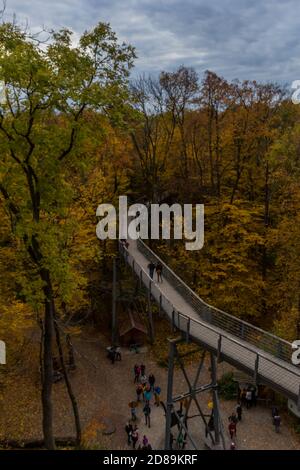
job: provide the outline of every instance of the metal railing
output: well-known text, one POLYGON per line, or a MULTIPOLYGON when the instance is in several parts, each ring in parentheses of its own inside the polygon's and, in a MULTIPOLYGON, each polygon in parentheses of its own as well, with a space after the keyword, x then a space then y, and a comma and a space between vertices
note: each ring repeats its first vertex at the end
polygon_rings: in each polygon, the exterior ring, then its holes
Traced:
POLYGON ((161 263, 163 267, 163 275, 169 282, 184 298, 199 315, 199 319, 195 319, 177 310, 170 300, 163 294, 159 286, 150 277, 147 271, 137 263, 135 259, 125 247, 120 244, 120 250, 129 265, 140 279, 140 283, 145 285, 162 310, 166 312, 172 323, 173 327, 178 329, 185 335, 187 340, 191 337, 201 340, 203 344, 212 348, 219 357, 223 355, 228 358, 235 358, 238 363, 254 375, 255 380, 263 378, 263 381, 297 402, 300 409, 300 369, 291 364, 288 351, 293 351, 290 343, 252 325, 207 304, 190 289, 144 242, 139 239, 137 243, 138 248, 147 260, 161 263))
POLYGON ((163 275, 172 285, 197 312, 202 320, 246 341, 258 348, 263 350, 284 361, 290 362, 292 353, 292 346, 289 342, 259 328, 254 326, 247 322, 239 319, 221 310, 209 305, 204 301, 177 276, 140 238, 137 242, 138 248, 146 257, 146 258, 155 262, 160 262, 163 266, 163 275))

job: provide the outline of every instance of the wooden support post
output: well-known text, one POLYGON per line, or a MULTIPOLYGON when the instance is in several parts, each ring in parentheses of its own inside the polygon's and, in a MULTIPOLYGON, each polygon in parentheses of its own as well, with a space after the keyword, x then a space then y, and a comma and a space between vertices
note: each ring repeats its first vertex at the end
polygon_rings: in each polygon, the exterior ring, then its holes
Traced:
POLYGON ((173 406, 172 397, 173 399, 173 386, 174 364, 176 346, 176 342, 174 340, 170 340, 169 347, 168 373, 167 399, 166 414, 166 421, 165 444, 165 450, 171 450, 171 426, 173 406))
POLYGON ((112 345, 115 346, 117 345, 117 293, 117 261, 115 257, 113 260, 113 278, 112 299, 112 345))
POLYGON ((140 269, 139 278, 140 286, 140 290, 142 287, 142 269, 140 269))
POLYGON ((219 406, 217 394, 217 375, 216 358, 212 352, 211 354, 211 375, 213 390, 213 406, 214 428, 215 442, 217 446, 220 442, 220 423, 219 406))
POLYGON ((162 294, 160 294, 159 299, 159 317, 161 317, 162 313, 162 294))
POLYGON ((190 319, 191 321, 190 316, 187 321, 187 325, 186 336, 186 342, 189 343, 190 329, 190 319))
POLYGON ((138 280, 137 278, 135 285, 135 297, 137 297, 139 292, 140 284, 139 278, 138 280))
POLYGON ((255 362, 254 377, 255 384, 257 385, 258 379, 258 375, 259 359, 259 355, 257 354, 255 362))
POLYGON ((220 333, 218 340, 218 346, 217 357, 217 361, 218 363, 221 362, 221 356, 222 340, 222 336, 220 333))
POLYGON ((151 298, 151 285, 152 285, 151 281, 149 281, 148 296, 148 312, 149 330, 149 335, 150 341, 153 345, 155 335, 154 331, 153 316, 151 298))

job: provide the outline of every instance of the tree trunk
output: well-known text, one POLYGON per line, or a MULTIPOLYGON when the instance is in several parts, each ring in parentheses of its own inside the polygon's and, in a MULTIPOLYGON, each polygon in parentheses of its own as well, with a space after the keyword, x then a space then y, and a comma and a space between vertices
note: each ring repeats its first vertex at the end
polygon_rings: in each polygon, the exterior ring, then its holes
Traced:
MULTIPOLYGON (((262 248, 262 278, 265 284, 267 281, 268 259, 268 255, 266 243, 267 231, 269 226, 270 212, 270 205, 269 182, 269 167, 268 162, 266 162, 265 173, 265 177, 264 200, 264 215, 265 237, 265 243, 262 248)), ((262 305, 262 309, 263 315, 267 315, 267 309, 266 296, 265 287, 263 287, 262 305)))
POLYGON ((55 444, 53 432, 53 418, 52 395, 53 372, 52 353, 53 327, 54 309, 54 305, 52 289, 49 272, 45 269, 42 269, 40 273, 41 278, 47 284, 43 287, 45 298, 44 337, 43 360, 42 383, 42 395, 43 421, 42 423, 45 447, 50 450, 55 449, 55 444))
POLYGON ((221 192, 221 172, 220 168, 221 164, 220 147, 220 137, 219 120, 219 116, 218 109, 216 109, 215 112, 215 117, 216 137, 216 145, 215 143, 216 151, 216 193, 218 198, 220 198, 221 192))
POLYGON ((211 106, 209 109, 208 134, 208 143, 209 157, 210 173, 210 177, 211 193, 214 194, 215 187, 214 178, 214 170, 213 153, 212 134, 213 114, 214 112, 211 106))
POLYGON ((71 400, 73 411, 75 423, 76 433, 76 445, 79 446, 81 442, 81 427, 78 407, 76 399, 72 389, 67 370, 65 364, 62 345, 61 344, 60 334, 58 324, 55 318, 54 324, 56 339, 56 341, 58 348, 60 360, 65 382, 70 400, 71 400))

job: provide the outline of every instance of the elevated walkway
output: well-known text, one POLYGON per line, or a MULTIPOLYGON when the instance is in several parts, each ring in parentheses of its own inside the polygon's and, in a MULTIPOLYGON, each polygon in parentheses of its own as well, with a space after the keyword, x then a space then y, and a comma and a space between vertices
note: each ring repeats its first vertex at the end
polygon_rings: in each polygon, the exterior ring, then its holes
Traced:
POLYGON ((120 250, 126 260, 140 280, 151 293, 153 297, 172 322, 173 326, 180 330, 187 338, 192 340, 217 356, 219 360, 223 360, 252 376, 256 382, 267 385, 297 403, 298 409, 300 409, 300 368, 291 364, 292 344, 252 325, 207 304, 188 287, 146 244, 140 239, 136 241, 131 240, 127 249, 120 243, 120 250), (150 279, 147 266, 151 260, 155 263, 160 262, 163 266, 163 282, 158 284, 155 280, 150 279))

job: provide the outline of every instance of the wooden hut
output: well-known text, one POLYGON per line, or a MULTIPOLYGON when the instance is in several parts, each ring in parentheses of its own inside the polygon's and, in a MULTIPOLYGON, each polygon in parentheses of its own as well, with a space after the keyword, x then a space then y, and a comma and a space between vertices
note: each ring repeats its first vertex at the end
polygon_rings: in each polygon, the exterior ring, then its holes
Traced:
POLYGON ((146 328, 141 322, 138 316, 138 314, 130 309, 127 310, 124 320, 121 323, 119 333, 120 344, 123 346, 130 346, 134 344, 138 344, 141 345, 146 342, 148 333, 146 328))

